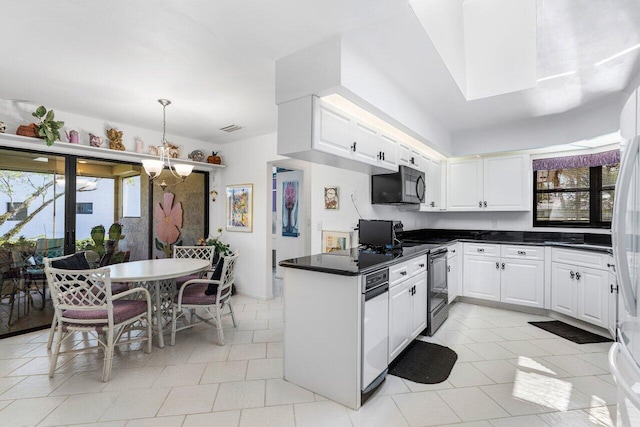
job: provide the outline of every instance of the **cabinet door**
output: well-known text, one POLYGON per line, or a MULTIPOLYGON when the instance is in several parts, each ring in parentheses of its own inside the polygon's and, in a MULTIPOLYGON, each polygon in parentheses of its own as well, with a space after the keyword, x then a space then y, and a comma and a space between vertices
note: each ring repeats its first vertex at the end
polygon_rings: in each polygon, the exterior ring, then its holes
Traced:
POLYGON ((608 328, 609 282, 609 275, 608 271, 594 269, 581 267, 576 278, 578 303, 577 307, 578 309, 577 318, 604 328, 608 328))
POLYGON ((553 262, 552 267, 551 300, 551 309, 558 312, 577 318, 577 292, 575 275, 577 268, 571 265, 553 262))
POLYGON ((355 121, 354 126, 354 142, 355 144, 353 152, 353 156, 355 159, 364 163, 375 164, 378 162, 378 156, 379 134, 377 130, 373 127, 358 121, 355 121))
POLYGON ((407 144, 400 142, 398 143, 397 160, 398 165, 412 166, 410 162, 411 154, 411 148, 407 144))
POLYGON ((503 302, 534 307, 544 308, 544 261, 507 259, 501 258, 501 301, 503 302))
POLYGON ((447 210, 460 211, 475 211, 483 209, 483 166, 482 159, 469 159, 465 160, 450 160, 448 164, 447 173, 447 210))
POLYGON ((389 363, 408 345, 411 322, 411 295, 409 291, 409 285, 412 281, 407 281, 389 290, 389 363))
POLYGON ((411 167, 415 169, 422 170, 423 168, 422 160, 422 156, 421 153, 414 149, 411 149, 411 151, 409 159, 409 163, 411 167))
POLYGON ((532 189, 530 183, 532 173, 528 155, 519 155, 516 156, 488 157, 484 159, 483 171, 484 181, 484 192, 483 207, 485 201, 487 210, 502 211, 525 211, 530 210, 530 206, 532 189))
POLYGON ((398 143, 396 139, 383 133, 380 133, 379 143, 378 147, 378 151, 383 154, 383 158, 378 161, 382 166, 387 167, 390 169, 397 169, 397 159, 398 143))
POLYGON ((354 141, 353 130, 353 119, 345 113, 320 102, 318 109, 318 119, 317 136, 314 142, 313 147, 318 150, 344 157, 352 158, 352 145, 354 141))
POLYGON ((413 287, 413 293, 411 297, 411 318, 412 316, 410 338, 411 340, 417 336, 426 328, 427 324, 427 273, 422 273, 411 280, 410 290, 413 287))
POLYGON ((608 328, 611 335, 615 338, 618 320, 618 308, 617 304, 618 300, 618 289, 616 281, 616 277, 614 273, 609 272, 608 276, 609 280, 608 310, 608 328))
POLYGON ((441 209, 441 189, 442 184, 441 163, 435 159, 431 159, 428 165, 428 184, 430 199, 431 207, 437 210, 441 209))
POLYGON ((463 292, 464 296, 472 297, 496 301, 500 301, 500 275, 499 258, 483 256, 467 255, 464 257, 463 292))
POLYGON ((447 260, 448 264, 448 273, 447 278, 448 282, 449 302, 450 303, 458 296, 459 292, 459 282, 458 278, 459 270, 458 256, 453 256, 447 260))

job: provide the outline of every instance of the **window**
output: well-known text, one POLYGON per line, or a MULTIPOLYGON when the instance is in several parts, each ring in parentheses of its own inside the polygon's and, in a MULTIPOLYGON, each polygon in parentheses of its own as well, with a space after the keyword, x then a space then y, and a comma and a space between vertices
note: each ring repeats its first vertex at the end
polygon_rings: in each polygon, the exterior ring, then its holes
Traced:
POLYGON ((93 203, 91 202, 80 202, 76 204, 76 214, 93 214, 93 203))
POLYGON ((26 219, 28 215, 27 208, 20 209, 23 203, 21 202, 7 202, 6 204, 7 208, 5 212, 13 214, 8 218, 8 221, 22 221, 26 219))
POLYGON ((613 201, 615 193, 615 184, 619 170, 619 151, 615 150, 615 154, 606 155, 613 152, 601 153, 593 155, 576 156, 554 159, 534 160, 534 214, 533 225, 539 227, 577 227, 610 228, 613 210, 613 201))

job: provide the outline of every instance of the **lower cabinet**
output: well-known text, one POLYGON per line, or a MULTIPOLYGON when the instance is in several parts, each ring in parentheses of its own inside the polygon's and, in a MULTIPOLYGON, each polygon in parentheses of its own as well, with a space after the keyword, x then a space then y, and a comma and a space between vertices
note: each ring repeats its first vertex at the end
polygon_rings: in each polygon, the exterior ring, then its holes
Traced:
POLYGON ((551 302, 551 309, 606 329, 609 325, 609 295, 610 291, 609 280, 609 271, 579 266, 562 263, 552 262, 552 288, 551 302))
POLYGON ((493 245, 482 246, 476 244, 469 250, 465 250, 464 262, 463 287, 463 295, 471 297, 539 308, 544 308, 544 264, 538 248, 504 246, 496 249, 493 245), (476 252, 490 255, 475 255, 476 252), (502 257, 495 255, 502 253, 502 257), (471 250, 474 254, 468 254, 471 250))
POLYGON ((500 275, 499 258, 495 257, 471 255, 465 255, 464 262, 464 278, 463 295, 465 296, 497 301, 500 301, 500 275))
POLYGON ((423 272, 391 288, 389 292, 389 363, 393 360, 420 332, 426 328, 427 316, 427 274, 423 272))

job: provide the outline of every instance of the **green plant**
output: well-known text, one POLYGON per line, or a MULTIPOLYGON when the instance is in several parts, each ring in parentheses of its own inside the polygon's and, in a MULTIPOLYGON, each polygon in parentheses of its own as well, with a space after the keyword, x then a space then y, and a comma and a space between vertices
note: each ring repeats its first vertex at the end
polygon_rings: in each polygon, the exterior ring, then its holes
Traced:
POLYGON ((198 239, 198 244, 204 246, 215 246, 216 250, 216 254, 223 256, 231 255, 233 253, 230 249, 230 245, 223 242, 220 239, 222 232, 222 228, 217 229, 218 235, 217 237, 206 239, 202 238, 198 239))
POLYGON ((54 110, 47 110, 44 106, 40 106, 31 114, 38 119, 38 134, 45 139, 47 145, 50 146, 56 141, 60 140, 60 130, 64 124, 64 121, 54 121, 54 110))
POLYGON ((96 252, 101 256, 106 253, 105 242, 105 229, 103 225, 93 226, 90 233, 91 237, 94 243, 92 244, 88 244, 85 249, 92 250, 96 252))

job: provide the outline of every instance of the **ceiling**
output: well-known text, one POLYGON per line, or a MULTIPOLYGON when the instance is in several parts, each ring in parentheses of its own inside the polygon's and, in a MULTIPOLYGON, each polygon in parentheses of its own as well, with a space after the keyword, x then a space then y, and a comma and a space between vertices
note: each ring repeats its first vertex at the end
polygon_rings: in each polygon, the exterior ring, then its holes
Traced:
POLYGON ((225 143, 276 131, 277 108, 274 103, 275 60, 341 34, 358 45, 376 67, 383 71, 453 133, 602 105, 621 101, 628 96, 621 92, 640 71, 639 49, 596 67, 597 62, 640 43, 640 0, 538 0, 538 78, 575 71, 572 75, 542 81, 533 89, 467 102, 405 0, 291 0, 255 1, 154 0, 94 2, 75 0, 42 1, 24 0, 3 4, 3 16, 14 18, 5 20, 0 28, 3 44, 0 65, 0 99, 25 100, 59 110, 150 129, 161 129, 162 116, 158 98, 168 98, 174 102, 167 110, 167 133, 218 143, 225 143), (244 128, 228 134, 218 129, 233 124, 244 128))

